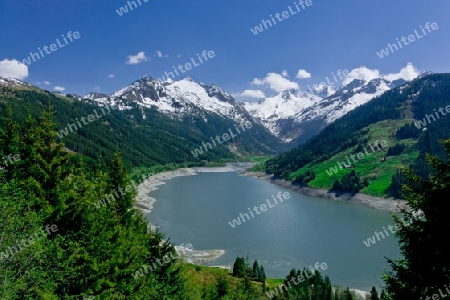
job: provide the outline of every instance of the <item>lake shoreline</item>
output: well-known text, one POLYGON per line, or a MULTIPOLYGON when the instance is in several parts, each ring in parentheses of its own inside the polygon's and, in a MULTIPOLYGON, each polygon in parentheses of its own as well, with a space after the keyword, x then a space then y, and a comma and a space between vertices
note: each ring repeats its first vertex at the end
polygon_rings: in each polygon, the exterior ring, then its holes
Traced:
MULTIPOLYGON (((169 180, 176 177, 197 175, 198 173, 209 172, 238 172, 242 176, 248 176, 257 178, 297 192, 306 196, 325 198, 337 201, 349 201, 365 205, 376 209, 392 211, 398 211, 397 205, 407 203, 402 200, 399 201, 380 198, 362 194, 351 195, 345 194, 337 196, 333 193, 326 190, 314 189, 300 186, 288 181, 274 178, 272 175, 261 172, 251 172, 250 168, 257 164, 255 163, 229 163, 224 167, 215 167, 209 168, 205 167, 189 168, 183 168, 171 171, 159 173, 152 176, 143 181, 138 187, 137 200, 134 207, 139 210, 145 215, 149 214, 153 209, 154 203, 158 200, 150 196, 151 192, 157 190, 159 186, 164 184, 169 180)), ((221 268, 231 270, 231 265, 210 266, 206 264, 214 261, 225 254, 225 250, 216 249, 214 250, 190 250, 182 249, 178 246, 175 247, 178 253, 187 262, 198 265, 221 268)), ((367 295, 368 291, 354 289, 350 289, 361 296, 367 295)), ((156 229, 156 226, 152 225, 149 216, 146 217, 149 223, 149 228, 156 229)))
POLYGON ((135 208, 146 214, 150 213, 153 208, 153 204, 158 200, 148 195, 153 191, 157 190, 159 186, 165 184, 169 180, 176 177, 185 176, 190 176, 205 172, 238 172, 247 170, 257 163, 245 162, 237 162, 235 163, 227 163, 225 167, 205 167, 185 168, 181 168, 176 170, 159 173, 152 176, 143 181, 138 187, 135 208))
POLYGON ((275 178, 272 174, 268 174, 263 172, 254 172, 247 170, 240 173, 241 175, 253 177, 270 182, 281 187, 289 189, 306 196, 324 198, 337 201, 347 201, 364 205, 376 209, 399 213, 401 208, 398 208, 406 205, 408 201, 402 200, 387 199, 359 193, 354 194, 348 193, 340 193, 334 192, 324 189, 316 189, 299 185, 283 179, 275 178))
POLYGON ((339 193, 323 189, 318 189, 302 186, 283 179, 275 178, 272 174, 268 174, 263 172, 253 172, 249 169, 257 163, 250 162, 246 163, 239 162, 235 163, 227 163, 225 167, 210 167, 182 168, 177 170, 159 173, 148 178, 139 185, 136 200, 135 208, 139 209, 145 214, 151 213, 154 204, 158 200, 148 195, 153 191, 158 189, 158 186, 165 184, 167 180, 177 177, 184 176, 191 176, 203 172, 240 172, 241 175, 253 177, 270 182, 281 187, 289 189, 306 196, 330 199, 336 201, 348 201, 364 205, 376 209, 388 211, 397 213, 401 211, 399 207, 403 207, 408 203, 404 200, 383 198, 360 193, 353 194, 349 193, 339 193))
MULTIPOLYGON (((143 181, 138 187, 137 190, 136 202, 134 208, 140 211, 145 215, 148 215, 153 210, 153 206, 157 199, 151 196, 150 193, 158 189, 160 185, 164 184, 169 180, 176 177, 185 176, 191 176, 203 172, 232 172, 246 170, 255 164, 251 163, 230 163, 223 167, 211 167, 183 168, 171 171, 159 173, 152 176, 143 181)), ((220 249, 208 250, 186 249, 185 247, 175 246, 177 252, 187 263, 191 263, 199 265, 203 265, 213 261, 225 254, 225 250, 220 249)), ((149 217, 146 217, 148 224, 150 230, 156 230, 157 226, 152 225, 149 217)), ((231 270, 231 265, 222 265, 215 267, 231 270)))

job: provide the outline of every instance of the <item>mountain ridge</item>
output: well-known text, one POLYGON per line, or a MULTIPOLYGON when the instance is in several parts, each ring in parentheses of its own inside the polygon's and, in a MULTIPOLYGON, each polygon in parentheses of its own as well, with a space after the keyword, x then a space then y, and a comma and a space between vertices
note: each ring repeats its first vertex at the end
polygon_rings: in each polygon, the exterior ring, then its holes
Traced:
POLYGON ((429 176, 430 169, 426 168, 425 153, 445 157, 445 151, 439 143, 441 139, 448 138, 448 130, 450 130, 450 118, 441 118, 427 124, 425 129, 418 130, 413 124, 440 107, 448 105, 447 100, 450 90, 450 74, 425 74, 412 81, 391 90, 362 105, 328 125, 325 129, 305 143, 266 162, 265 168, 266 172, 290 181, 301 183, 310 187, 332 189, 341 185, 336 183, 343 182, 344 178, 351 176, 357 182, 367 181, 357 189, 371 195, 385 197, 401 197, 400 192, 403 181, 400 169, 410 167, 416 172, 425 178, 429 176), (357 163, 351 163, 351 168, 335 168, 337 173, 330 175, 332 168, 353 154, 355 155, 370 143, 383 139, 389 141, 389 149, 376 154, 357 163), (354 175, 349 174, 356 170, 354 175))

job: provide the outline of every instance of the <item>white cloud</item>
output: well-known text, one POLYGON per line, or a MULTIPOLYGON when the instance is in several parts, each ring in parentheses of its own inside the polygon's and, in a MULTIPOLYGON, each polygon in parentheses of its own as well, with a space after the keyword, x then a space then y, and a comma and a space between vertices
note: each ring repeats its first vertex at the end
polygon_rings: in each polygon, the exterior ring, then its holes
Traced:
POLYGON ((50 82, 48 81, 44 81, 45 86, 46 85, 50 85, 50 82))
POLYGON ((54 89, 56 91, 61 92, 65 91, 65 87, 57 86, 55 86, 54 89))
POLYGON ((28 77, 28 66, 20 62, 15 59, 9 60, 10 59, 5 59, 1 61, 0 62, 0 77, 10 78, 14 78, 22 80, 28 77))
POLYGON ((163 57, 163 56, 162 52, 158 51, 156 51, 156 55, 159 57, 163 57))
POLYGON ((253 85, 263 85, 265 84, 265 80, 263 79, 261 80, 257 78, 254 78, 252 82, 253 85))
POLYGON ((115 78, 115 74, 110 74, 109 73, 108 78, 115 78))
POLYGON ((130 64, 138 64, 142 62, 147 61, 148 59, 144 52, 142 51, 135 55, 132 55, 128 56, 128 61, 125 63, 130 64))
POLYGON ((347 75, 343 81, 344 86, 345 85, 351 82, 356 79, 358 79, 366 81, 370 81, 377 78, 381 78, 379 70, 375 69, 368 69, 367 67, 363 66, 358 68, 354 69, 347 75))
POLYGON ((283 70, 281 74, 282 74, 283 77, 289 77, 287 70, 283 70))
POLYGON ((384 76, 385 79, 392 81, 403 78, 404 79, 408 81, 412 80, 419 76, 419 71, 411 64, 413 63, 409 63, 402 69, 401 69, 399 73, 392 73, 384 76))
POLYGON ((95 86, 93 89, 94 92, 100 92, 101 91, 101 87, 99 86, 95 86))
POLYGON ((298 83, 290 81, 281 75, 277 73, 268 73, 264 79, 262 79, 254 78, 252 84, 257 85, 265 85, 269 86, 269 88, 277 92, 281 92, 288 89, 297 89, 299 88, 298 83))
POLYGON ((301 79, 311 78, 311 73, 307 72, 305 69, 300 69, 297 74, 296 77, 296 78, 301 79))
POLYGON ((177 54, 179 55, 176 55, 176 57, 181 57, 181 54, 177 54))
POLYGON ((263 91, 259 90, 246 90, 239 95, 239 96, 246 97, 255 98, 259 99, 264 98, 266 97, 263 91))
POLYGON ((385 79, 389 81, 400 79, 404 79, 408 81, 415 79, 419 75, 419 71, 410 63, 409 63, 397 73, 386 74, 386 75, 380 73, 380 71, 376 69, 369 69, 364 66, 357 68, 351 71, 346 77, 343 82, 344 86, 349 83, 356 79, 360 79, 366 81, 370 81, 374 79, 380 78, 385 79))

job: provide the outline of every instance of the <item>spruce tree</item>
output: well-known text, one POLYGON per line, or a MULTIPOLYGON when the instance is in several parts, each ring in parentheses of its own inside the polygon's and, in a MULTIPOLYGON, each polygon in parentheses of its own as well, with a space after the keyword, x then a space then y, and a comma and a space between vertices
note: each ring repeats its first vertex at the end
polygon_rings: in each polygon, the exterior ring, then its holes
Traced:
POLYGON ((247 267, 245 259, 242 257, 237 257, 233 266, 233 276, 240 278, 244 277, 246 275, 247 271, 247 267))
MULTIPOLYGON (((450 253, 450 245, 442 235, 442 231, 450 227, 450 220, 448 213, 450 206, 448 199, 450 192, 450 164, 448 160, 442 161, 436 156, 427 155, 427 162, 434 170, 426 180, 410 170, 406 170, 405 174, 410 183, 403 188, 403 195, 409 207, 402 210, 405 216, 405 224, 397 216, 393 216, 397 229, 396 234, 399 240, 400 248, 403 257, 395 261, 388 259, 391 269, 384 274, 387 290, 393 299, 418 299, 427 295, 434 294, 450 281, 450 257, 446 254, 450 253)), ((449 156, 450 152, 450 139, 441 142, 449 156)))
MULTIPOLYGON (((123 205, 123 210, 106 207, 99 209, 94 205, 107 190, 110 183, 128 179, 128 175, 120 166, 121 158, 117 157, 111 167, 119 172, 103 172, 100 162, 96 171, 92 172, 85 166, 83 159, 69 160, 70 156, 62 143, 56 142, 52 111, 45 111, 36 123, 29 113, 24 130, 18 127, 16 131, 23 132, 18 148, 22 160, 19 168, 13 170, 13 180, 0 176, 0 207, 1 231, 6 233, 7 237, 2 237, 0 245, 7 247, 19 240, 29 237, 47 225, 57 225, 58 232, 44 238, 16 254, 12 259, 2 263, 0 274, 2 281, 0 288, 0 298, 17 299, 77 299, 86 296, 97 296, 103 299, 186 299, 183 290, 184 284, 174 246, 158 231, 151 231, 142 213, 132 208, 133 199, 123 205), (147 269, 138 279, 135 275, 151 263, 152 269, 147 269), (127 222, 123 222, 122 212, 125 212, 127 222)), ((15 136, 3 128, 0 135, 0 145, 6 145, 5 140, 15 136)))
POLYGON ((373 300, 379 300, 378 293, 375 287, 372 287, 372 289, 370 295, 370 299, 373 300))
POLYGON ((258 280, 260 278, 259 269, 259 265, 256 259, 253 264, 252 272, 252 276, 256 279, 258 280))
POLYGON ((219 276, 219 278, 217 280, 217 295, 219 299, 220 299, 228 294, 228 290, 229 288, 228 282, 224 276, 219 276))
POLYGON ((348 287, 347 287, 344 294, 345 294, 345 295, 344 299, 347 300, 353 300, 353 298, 352 294, 349 289, 348 287))
POLYGON ((122 219, 122 223, 125 224, 129 221, 131 217, 134 198, 137 193, 133 186, 132 187, 131 181, 125 169, 123 161, 119 153, 115 153, 114 158, 110 164, 109 169, 109 179, 107 189, 110 191, 106 194, 112 194, 116 196, 115 205, 112 205, 118 208, 118 213, 122 219), (127 187, 132 188, 127 190, 127 187))
POLYGON ((263 265, 260 265, 259 271, 259 275, 258 280, 263 283, 263 291, 265 291, 265 284, 266 276, 265 271, 263 265))

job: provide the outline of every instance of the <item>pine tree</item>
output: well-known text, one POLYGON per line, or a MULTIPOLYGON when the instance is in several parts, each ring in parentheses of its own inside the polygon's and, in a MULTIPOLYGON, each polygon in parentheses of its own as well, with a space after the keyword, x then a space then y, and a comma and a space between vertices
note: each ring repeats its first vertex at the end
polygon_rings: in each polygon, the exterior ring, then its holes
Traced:
POLYGON ((344 295, 345 293, 345 300, 353 300, 353 297, 348 287, 347 286, 347 290, 346 288, 344 295))
MULTIPOLYGON (((0 287, 0 298, 17 299, 65 299, 88 295, 96 295, 104 299, 123 299, 127 298, 148 299, 187 299, 183 291, 184 283, 179 266, 179 261, 173 245, 158 231, 149 231, 147 222, 141 212, 136 211, 128 205, 127 214, 127 222, 123 223, 122 211, 105 207, 98 209, 94 205, 108 188, 108 184, 129 178, 121 165, 121 158, 117 157, 111 168, 118 172, 103 172, 101 163, 95 172, 91 172, 80 158, 75 161, 69 160, 70 156, 62 144, 55 141, 56 134, 51 111, 45 111, 41 116, 37 125, 29 113, 26 123, 26 128, 18 146, 22 158, 20 166, 12 174, 13 179, 6 182, 0 175, 0 205, 1 232, 9 233, 8 237, 2 240, 1 246, 8 246, 18 239, 27 238, 46 225, 57 225, 58 233, 45 238, 18 253, 0 269, 0 276, 2 280, 0 287), (145 268, 144 274, 136 279, 136 272, 151 264, 153 269, 145 268)), ((0 136, 0 145, 5 145, 5 139, 11 139, 13 130, 2 130, 0 136)))
POLYGON ((243 293, 246 297, 246 299, 253 299, 253 297, 255 293, 254 289, 250 280, 250 278, 248 274, 245 274, 243 279, 242 288, 243 293))
POLYGON ((372 289, 370 295, 370 299, 373 300, 379 300, 378 293, 375 287, 372 287, 372 289))
POLYGON ((259 279, 260 278, 259 269, 260 271, 259 266, 259 265, 256 259, 253 264, 252 273, 252 275, 255 279, 259 279))
POLYGON ((247 271, 247 265, 245 259, 242 257, 237 257, 233 266, 233 276, 240 278, 244 277, 246 275, 247 271))
POLYGON ((332 298, 332 285, 329 277, 327 276, 325 276, 324 283, 324 287, 323 298, 321 299, 326 300, 331 300, 332 298))
POLYGON ((228 294, 228 288, 229 290, 228 282, 224 276, 219 276, 218 280, 217 281, 217 294, 219 299, 220 299, 228 294))
POLYGON ((260 265, 259 271, 259 275, 258 280, 259 281, 263 283, 263 288, 264 286, 263 290, 265 290, 265 284, 266 276, 265 271, 263 265, 260 265))
POLYGON ((109 182, 108 180, 107 190, 109 190, 108 194, 116 195, 116 199, 115 203, 118 210, 118 214, 121 216, 123 224, 127 224, 129 222, 131 215, 134 211, 130 211, 133 206, 134 197, 136 196, 136 192, 134 188, 131 183, 130 179, 126 172, 122 159, 119 153, 115 153, 114 158, 109 167, 109 182))
MULTIPOLYGON (((450 218, 447 217, 450 210, 450 203, 447 198, 450 193, 450 161, 442 161, 437 157, 427 155, 427 162, 434 170, 427 180, 408 170, 404 173, 411 184, 404 186, 404 196, 408 203, 409 208, 401 210, 405 216, 405 224, 397 216, 393 215, 397 229, 396 234, 399 240, 402 258, 395 261, 388 259, 392 269, 384 274, 387 290, 393 299, 417 299, 426 295, 432 294, 450 281, 450 260, 447 254, 450 253, 450 245, 442 235, 442 230, 450 227, 450 218), (423 213, 422 219, 417 217, 419 213, 423 213)), ((450 139, 441 142, 448 154, 450 154, 450 139)))

